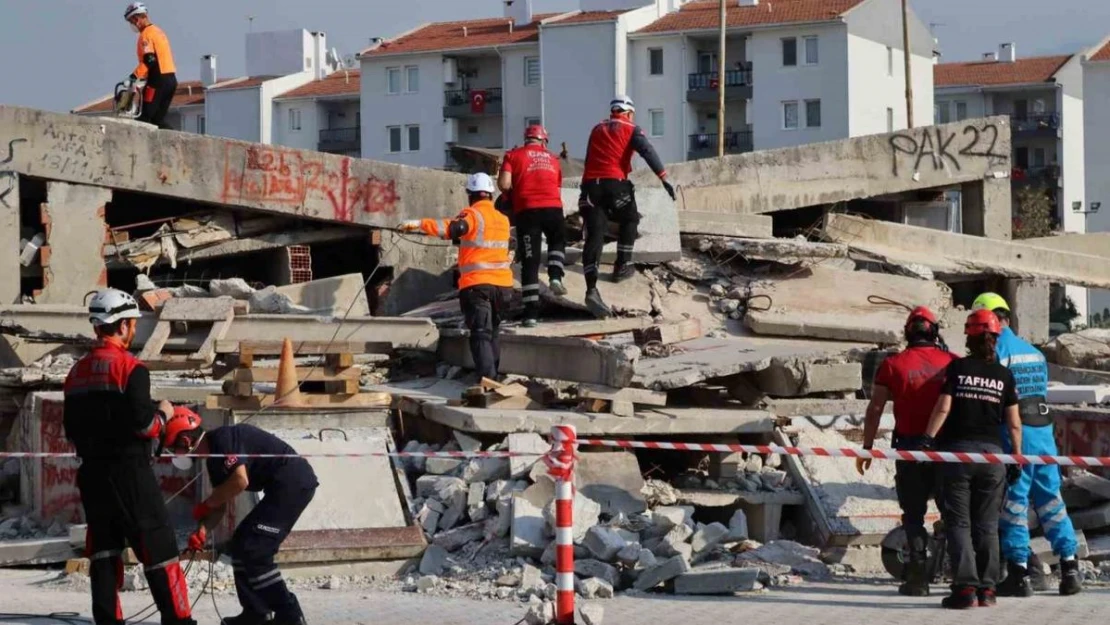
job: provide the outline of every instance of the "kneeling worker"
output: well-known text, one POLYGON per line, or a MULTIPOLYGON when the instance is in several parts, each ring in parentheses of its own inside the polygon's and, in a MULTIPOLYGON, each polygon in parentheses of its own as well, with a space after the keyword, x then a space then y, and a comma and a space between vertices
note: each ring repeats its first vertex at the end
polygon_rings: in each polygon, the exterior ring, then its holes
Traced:
POLYGON ((500 356, 498 339, 501 317, 511 295, 513 278, 508 251, 510 232, 509 219, 495 208, 493 201, 495 190, 493 180, 486 173, 477 173, 468 177, 466 188, 470 205, 452 219, 443 220, 429 219, 405 221, 399 228, 406 232, 417 232, 453 241, 460 247, 458 261, 460 303, 470 335, 469 340, 471 352, 477 373, 483 377, 497 379, 500 356))
POLYGON ((243 609, 242 615, 222 618, 221 625, 303 625, 306 621, 296 596, 289 591, 273 560, 279 548, 313 498, 319 481, 305 458, 294 457, 295 450, 276 436, 248 424, 220 427, 206 433, 198 415, 180 410, 166 423, 163 446, 176 454, 213 454, 221 456, 207 459, 206 466, 213 488, 211 495, 195 507, 193 516, 201 525, 189 539, 189 549, 202 551, 207 539, 205 524, 214 524, 224 513, 226 505, 244 491, 261 492, 265 495, 236 528, 228 549, 232 562, 237 594, 243 609), (291 456, 276 458, 251 458, 255 453, 291 456))

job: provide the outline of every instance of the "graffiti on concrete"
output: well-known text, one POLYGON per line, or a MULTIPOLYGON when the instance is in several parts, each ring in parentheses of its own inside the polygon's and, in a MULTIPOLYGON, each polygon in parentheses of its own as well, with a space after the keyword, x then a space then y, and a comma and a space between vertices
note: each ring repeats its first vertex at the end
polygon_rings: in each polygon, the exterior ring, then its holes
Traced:
POLYGON ((2 189, 0 189, 0 201, 6 208, 12 208, 6 198, 17 189, 18 179, 16 173, 8 167, 15 157, 15 145, 19 143, 23 143, 28 140, 24 138, 9 139, 8 146, 8 154, 4 160, 0 161, 0 185, 2 185, 2 189))
POLYGON ((1000 134, 996 125, 989 123, 981 127, 969 124, 965 126, 960 133, 949 132, 941 126, 928 127, 891 135, 890 142, 893 176, 899 176, 902 165, 908 165, 911 172, 919 171, 923 162, 932 165, 933 171, 951 167, 958 171, 968 164, 968 159, 989 159, 990 164, 1003 163, 1009 160, 1009 155, 996 150, 1000 134))
POLYGON ((393 215, 400 199, 394 182, 382 180, 372 175, 360 177, 351 171, 351 158, 344 158, 337 170, 329 167, 324 158, 314 158, 301 151, 278 148, 251 146, 246 147, 229 144, 226 149, 222 197, 224 202, 270 203, 298 207, 305 215, 349 222, 355 221, 360 213, 393 215))
POLYGON ((94 180, 108 173, 107 171, 97 171, 98 167, 92 163, 103 154, 104 138, 102 134, 80 127, 59 127, 49 124, 42 133, 46 148, 38 162, 45 174, 53 174, 64 178, 81 177, 94 180))

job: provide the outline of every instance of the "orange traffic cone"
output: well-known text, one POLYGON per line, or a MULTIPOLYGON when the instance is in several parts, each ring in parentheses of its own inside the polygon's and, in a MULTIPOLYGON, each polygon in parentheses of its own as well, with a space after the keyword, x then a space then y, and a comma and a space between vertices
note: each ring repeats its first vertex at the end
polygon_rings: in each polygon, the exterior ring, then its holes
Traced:
POLYGON ((294 358, 292 343, 289 338, 285 338, 283 344, 279 365, 276 387, 275 406, 294 407, 303 406, 303 401, 299 389, 294 358))

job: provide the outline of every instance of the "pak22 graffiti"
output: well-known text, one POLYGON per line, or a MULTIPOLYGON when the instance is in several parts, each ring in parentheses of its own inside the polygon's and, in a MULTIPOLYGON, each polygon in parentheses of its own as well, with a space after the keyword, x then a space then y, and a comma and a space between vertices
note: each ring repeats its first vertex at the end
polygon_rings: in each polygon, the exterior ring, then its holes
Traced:
POLYGON ((889 141, 891 150, 892 168, 892 175, 896 177, 900 174, 899 162, 901 154, 914 159, 912 171, 918 171, 924 158, 929 157, 935 170, 939 170, 950 164, 959 172, 962 168, 961 162, 965 157, 976 158, 986 158, 1003 162, 1009 159, 1009 155, 995 151, 999 138, 999 129, 993 124, 988 123, 981 128, 975 125, 966 125, 960 133, 945 134, 943 127, 924 128, 920 132, 920 139, 913 133, 899 133, 892 136, 889 141), (958 148, 953 143, 962 146, 958 148))

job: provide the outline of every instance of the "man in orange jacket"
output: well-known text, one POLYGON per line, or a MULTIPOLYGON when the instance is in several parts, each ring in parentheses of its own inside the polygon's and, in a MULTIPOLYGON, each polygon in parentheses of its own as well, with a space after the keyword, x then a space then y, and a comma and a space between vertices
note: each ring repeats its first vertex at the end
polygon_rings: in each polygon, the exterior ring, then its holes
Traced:
POLYGON ((140 1, 129 4, 125 12, 125 20, 129 22, 133 30, 138 33, 137 48, 138 64, 129 78, 132 84, 145 80, 142 111, 138 119, 164 129, 170 129, 165 120, 177 88, 176 69, 168 38, 163 30, 151 22, 146 6, 140 1))
POLYGON ((497 377, 500 357, 498 339, 502 312, 508 303, 513 284, 513 278, 508 250, 509 246, 510 226, 508 218, 494 207, 493 198, 495 187, 490 175, 479 173, 468 177, 466 188, 470 205, 452 219, 441 220, 427 219, 406 221, 399 228, 406 232, 415 232, 450 240, 459 245, 459 298, 470 336, 470 347, 476 370, 481 376, 493 379, 497 377))

